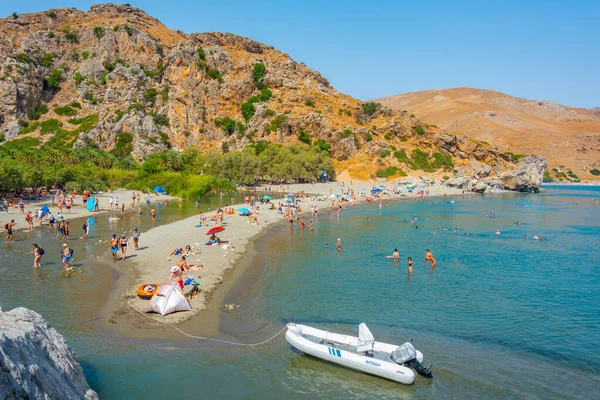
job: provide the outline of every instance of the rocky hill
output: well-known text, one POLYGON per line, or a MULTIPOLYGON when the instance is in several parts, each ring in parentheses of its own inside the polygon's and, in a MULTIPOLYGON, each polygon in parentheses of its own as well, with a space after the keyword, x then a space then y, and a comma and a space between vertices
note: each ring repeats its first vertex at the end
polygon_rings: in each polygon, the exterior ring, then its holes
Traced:
POLYGON ((407 113, 394 111, 377 103, 363 103, 334 89, 324 77, 281 52, 253 40, 226 33, 187 34, 169 29, 139 9, 126 5, 94 5, 86 12, 73 9, 53 9, 40 13, 10 16, 0 21, 0 142, 60 148, 94 146, 143 159, 150 152, 195 146, 205 151, 237 150, 260 140, 281 143, 303 141, 329 150, 338 168, 358 177, 369 178, 379 170, 379 176, 399 176, 413 168, 420 173, 446 175, 454 167, 467 166, 472 158, 492 166, 492 175, 516 169, 512 159, 486 144, 421 123, 407 113))
POLYGON ((553 178, 567 180, 573 176, 588 180, 599 179, 599 175, 593 175, 590 171, 598 171, 600 162, 600 113, 595 109, 571 108, 548 101, 525 100, 494 91, 465 88, 443 90, 431 90, 397 95, 375 100, 396 110, 406 110, 422 120, 448 130, 459 132, 479 141, 492 143, 502 149, 516 154, 533 155, 545 155, 550 166, 549 172, 553 178))

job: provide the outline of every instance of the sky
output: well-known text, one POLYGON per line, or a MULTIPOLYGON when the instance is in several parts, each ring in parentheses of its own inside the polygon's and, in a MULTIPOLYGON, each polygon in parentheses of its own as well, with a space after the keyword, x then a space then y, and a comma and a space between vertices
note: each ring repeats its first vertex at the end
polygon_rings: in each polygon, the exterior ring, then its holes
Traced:
MULTIPOLYGON (((600 0, 542 1, 459 1, 375 1, 306 0, 302 1, 240 0, 216 1, 192 0, 130 1, 172 29, 178 29, 187 33, 215 31, 239 34, 272 46, 321 73, 338 90, 363 100, 422 90, 467 87, 495 90, 527 99, 548 100, 574 107, 600 107, 600 0)), ((74 0, 30 0, 14 3, 2 0, 0 4, 0 15, 43 11, 49 8, 74 7, 85 11, 96 1, 74 0)))

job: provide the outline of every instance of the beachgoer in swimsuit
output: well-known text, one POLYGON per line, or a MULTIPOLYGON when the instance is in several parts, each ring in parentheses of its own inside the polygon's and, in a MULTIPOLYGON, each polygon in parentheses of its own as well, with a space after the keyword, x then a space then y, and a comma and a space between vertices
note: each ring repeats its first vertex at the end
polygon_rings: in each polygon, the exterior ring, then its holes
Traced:
POLYGON ((141 234, 138 229, 139 228, 135 228, 133 234, 133 238, 134 248, 135 250, 139 250, 139 238, 141 235, 141 234))
POLYGON ((109 247, 113 257, 113 261, 116 261, 117 259, 118 247, 118 241, 116 235, 113 234, 112 238, 111 236, 109 247))
POLYGON ((174 281, 178 283, 180 287, 180 288, 183 292, 184 287, 184 283, 182 278, 182 273, 181 269, 177 266, 173 266, 171 269, 171 274, 169 279, 174 281))
POLYGON ((122 235, 120 239, 119 238, 119 243, 121 250, 122 256, 122 260, 125 260, 126 256, 127 248, 129 247, 129 243, 128 240, 125 235, 122 235))
POLYGON ((41 259, 43 251, 36 243, 33 243, 32 246, 33 246, 34 262, 34 268, 41 267, 41 259))
POLYGON ((397 249, 395 247, 392 257, 395 261, 399 260, 399 254, 397 249))
POLYGON ((429 249, 426 250, 425 260, 427 261, 431 261, 432 265, 432 267, 435 267, 436 265, 436 261, 433 255, 429 249))
POLYGON ((336 246, 338 251, 341 250, 341 238, 339 238, 338 237, 336 246))
POLYGON ((69 265, 72 261, 72 252, 71 250, 65 242, 62 246, 63 246, 63 250, 61 253, 61 261, 63 265, 64 268, 67 269, 69 268, 69 265))
POLYGON ((413 261, 411 257, 408 257, 406 263, 407 261, 408 269, 408 273, 412 273, 413 271, 413 261))

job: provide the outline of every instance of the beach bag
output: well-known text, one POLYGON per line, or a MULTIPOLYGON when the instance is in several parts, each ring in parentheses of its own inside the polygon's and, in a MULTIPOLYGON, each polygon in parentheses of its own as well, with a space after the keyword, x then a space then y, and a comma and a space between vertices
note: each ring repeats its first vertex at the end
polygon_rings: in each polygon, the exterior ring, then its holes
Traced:
POLYGON ((30 214, 27 214, 26 218, 25 218, 27 222, 31 222, 32 218, 30 214))
POLYGON ((82 226, 82 228, 85 232, 87 228, 87 224, 85 222, 82 226))
POLYGON ((9 226, 9 225, 7 222, 4 227, 4 230, 8 230, 9 226))
POLYGON ((38 252, 40 256, 44 255, 45 253, 44 249, 42 248, 38 248, 38 252))

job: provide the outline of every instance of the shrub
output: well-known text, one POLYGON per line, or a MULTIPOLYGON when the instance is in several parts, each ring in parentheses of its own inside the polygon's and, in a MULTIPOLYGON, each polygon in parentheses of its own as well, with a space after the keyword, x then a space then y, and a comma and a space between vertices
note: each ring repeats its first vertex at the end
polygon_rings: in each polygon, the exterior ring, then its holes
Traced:
POLYGON ((236 121, 227 117, 220 119, 216 119, 214 120, 215 126, 221 129, 230 135, 234 133, 237 125, 236 121))
POLYGON ((82 107, 83 106, 79 103, 80 102, 74 101, 69 104, 69 105, 74 108, 78 108, 81 109, 82 107))
POLYGON ((92 104, 97 104, 98 102, 98 101, 94 96, 92 92, 86 92, 84 95, 84 99, 91 103, 92 104))
POLYGON ((59 82, 62 72, 62 70, 54 69, 50 75, 44 78, 44 81, 50 90, 54 91, 58 90, 59 86, 59 82))
POLYGON ((18 122, 19 126, 22 126, 20 127, 25 128, 29 126, 29 122, 25 120, 21 119, 19 119, 18 122))
POLYGON ((94 34, 97 38, 101 38, 104 34, 104 30, 103 28, 98 26, 93 29, 94 34))
POLYGON ((209 68, 207 72, 207 76, 211 79, 217 79, 221 78, 221 73, 216 69, 209 68))
POLYGON ((40 134, 55 133, 59 131, 62 127, 62 123, 55 119, 50 119, 45 121, 41 122, 40 127, 40 134))
POLYGON ((170 123, 169 124, 169 119, 168 117, 158 113, 152 112, 151 115, 156 125, 162 126, 166 126, 168 127, 170 123))
POLYGON ((42 115, 47 113, 48 109, 47 105, 43 104, 39 104, 37 107, 28 109, 27 114, 29 119, 32 120, 38 120, 41 116, 42 115))
POLYGON ((156 77, 160 75, 161 71, 154 71, 146 69, 143 69, 143 72, 145 76, 152 78, 156 77))
POLYGON ((365 141, 369 142, 373 140, 373 137, 371 133, 369 132, 365 132, 364 135, 365 141))
POLYGON ((54 38, 55 36, 55 34, 51 31, 47 34, 47 38, 54 38))
POLYGON ((160 43, 156 43, 156 44, 155 48, 157 52, 160 56, 164 56, 164 46, 160 43))
POLYGON ((130 36, 132 36, 133 33, 133 29, 129 26, 126 24, 123 27, 124 31, 130 36))
POLYGON ((5 140, 5 135, 4 133, 0 133, 0 142, 4 142, 5 140))
POLYGON ((365 113, 371 116, 377 112, 377 104, 373 102, 369 102, 369 103, 364 104, 362 108, 365 113))
POLYGON ((385 133, 384 137, 386 140, 390 140, 392 139, 394 134, 391 132, 386 134, 385 133))
POLYGON ((72 31, 68 29, 63 30, 63 31, 65 34, 65 39, 71 43, 77 43, 78 41, 78 36, 72 31))
POLYGON ((157 132, 160 137, 161 141, 166 147, 170 149, 172 146, 171 142, 170 142, 168 134, 162 131, 159 131, 157 132))
POLYGON ((305 143, 309 145, 311 144, 311 138, 309 134, 302 129, 299 129, 298 134, 298 138, 300 142, 305 143))
POLYGON ((354 132, 352 130, 348 129, 347 129, 343 131, 342 131, 341 135, 343 138, 347 138, 354 135, 354 132))
POLYGON ((79 57, 80 57, 78 52, 73 52, 71 55, 71 59, 75 61, 79 61, 79 57))
POLYGON ((267 109, 265 112, 265 115, 268 116, 273 116, 277 113, 275 111, 271 109, 267 109))
POLYGON ((200 70, 202 70, 206 71, 208 68, 206 61, 202 60, 200 60, 196 63, 200 70))
POLYGON ((143 95, 144 101, 148 103, 154 103, 158 94, 158 91, 154 88, 150 88, 146 90, 143 95))
POLYGON ((30 63, 34 61, 25 53, 19 53, 15 55, 15 57, 17 60, 17 61, 25 63, 30 63))
POLYGON ((84 78, 79 72, 75 72, 74 77, 74 81, 76 86, 78 86, 80 85, 84 78))
POLYGON ((116 111, 115 109, 115 114, 117 118, 117 121, 121 120, 125 114, 126 113, 119 109, 117 109, 116 111))
POLYGON ((284 115, 280 115, 276 117, 275 117, 269 126, 267 126, 267 132, 271 131, 275 132, 278 131, 279 127, 284 123, 287 121, 287 117, 284 115))
POLYGON ((414 129, 417 134, 420 135, 424 134, 424 129, 423 127, 418 125, 414 129))
POLYGON ((394 175, 407 176, 407 174, 401 169, 395 166, 390 166, 385 169, 381 169, 376 172, 375 175, 380 178, 387 178, 394 175))
POLYGON ((452 159, 450 155, 445 154, 437 152, 436 152, 432 154, 434 159, 431 164, 434 169, 442 168, 445 170, 451 170, 454 166, 453 160, 452 159))
POLYGON ((380 158, 382 158, 382 159, 387 157, 391 155, 391 154, 390 150, 384 149, 386 150, 382 150, 379 154, 380 158))
POLYGON ((53 110, 57 115, 64 116, 72 116, 77 114, 77 111, 67 104, 66 106, 61 107, 57 107, 53 110))
POLYGON ((268 101, 272 96, 272 91, 267 88, 265 88, 261 90, 261 94, 259 96, 260 101, 268 101))
POLYGON ((120 26, 118 25, 116 25, 112 28, 114 32, 115 30, 115 32, 119 30, 120 26))
POLYGON ((567 173, 568 177, 569 177, 573 179, 577 180, 580 178, 577 175, 570 170, 569 169, 567 173))
POLYGON ((40 63, 42 66, 46 67, 50 67, 52 64, 54 59, 58 57, 59 56, 55 53, 51 53, 53 54, 48 54, 44 55, 40 63))
POLYGON ((595 176, 600 176, 600 170, 599 170, 595 168, 595 169, 590 170, 590 173, 595 176))
POLYGON ((229 151, 229 143, 227 142, 223 142, 221 146, 221 147, 223 154, 228 153, 229 151))
POLYGON ((17 18, 18 20, 18 14, 15 12, 13 12, 11 16, 12 16, 12 18, 16 20, 17 18))
POLYGON ((305 105, 311 107, 315 107, 315 104, 314 100, 310 99, 305 101, 305 105))
POLYGON ((117 141, 114 148, 109 152, 118 157, 124 157, 130 154, 133 150, 132 144, 133 140, 133 134, 126 132, 122 132, 124 133, 119 133, 117 137, 117 141))
POLYGON ((104 71, 101 76, 99 80, 100 84, 105 85, 106 85, 107 77, 109 73, 108 71, 104 71))
POLYGON ((254 102, 259 100, 254 96, 250 98, 245 102, 241 104, 241 111, 244 118, 247 123, 254 115, 256 110, 255 109, 254 102), (252 100, 255 99, 257 100, 252 100))
POLYGON ((85 60, 87 60, 88 56, 89 58, 90 53, 86 51, 83 51, 81 54, 82 58, 85 60))
POLYGON ((446 180, 450 179, 450 177, 446 175, 445 174, 442 178, 443 181, 448 181, 446 180))
POLYGON ((262 89, 266 88, 265 84, 263 82, 264 76, 266 72, 266 68, 264 64, 262 63, 256 63, 253 68, 253 76, 254 82, 257 88, 262 89))
POLYGON ((201 47, 199 47, 197 51, 199 58, 199 59, 204 61, 206 60, 205 53, 204 49, 201 47))
POLYGON ((408 164, 410 161, 406 153, 406 151, 405 149, 401 149, 398 151, 394 152, 393 156, 399 161, 399 162, 408 164))
POLYGON ((319 148, 323 151, 329 151, 331 147, 332 146, 323 139, 317 139, 313 144, 314 146, 319 148))
POLYGON ((36 121, 26 127, 24 127, 18 131, 17 135, 21 135, 33 132, 34 131, 39 127, 40 123, 37 121, 36 121))
POLYGON ((426 172, 433 172, 433 167, 429 163, 429 153, 423 151, 417 148, 411 152, 411 158, 412 162, 411 165, 412 169, 417 170, 422 170, 426 172))

